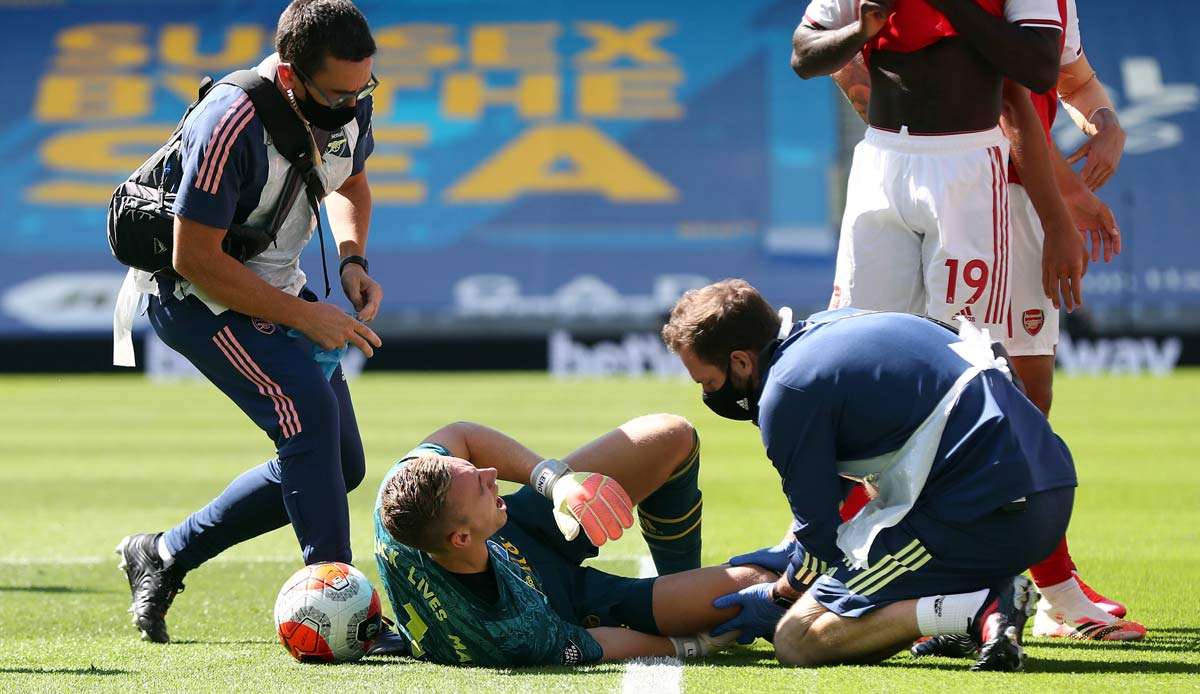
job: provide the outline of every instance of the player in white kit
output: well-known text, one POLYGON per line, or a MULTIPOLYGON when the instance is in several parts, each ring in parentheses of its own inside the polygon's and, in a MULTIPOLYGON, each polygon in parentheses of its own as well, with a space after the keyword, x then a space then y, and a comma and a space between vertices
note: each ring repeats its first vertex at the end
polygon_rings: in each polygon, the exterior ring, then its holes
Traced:
POLYGON ((1057 0, 812 0, 793 38, 793 68, 804 78, 836 72, 861 53, 871 78, 870 100, 865 110, 871 128, 856 149, 848 189, 831 306, 923 313, 948 322, 962 314, 997 337, 1006 333, 1012 296, 1012 250, 1007 179, 1009 141, 999 127, 1002 104, 1012 112, 1022 138, 1013 138, 1030 160, 1029 187, 1052 232, 1048 250, 1059 286, 1073 306, 1079 299, 1087 255, 1055 187, 1047 149, 1025 87, 1040 92, 1053 87, 1057 75, 1062 26, 1057 0))
MULTIPOLYGON (((1117 119, 1113 105, 1083 52, 1075 0, 1059 0, 1059 10, 1065 27, 1057 88, 1030 97, 1048 142, 1060 94, 1065 108, 1090 140, 1066 160, 1049 141, 1057 185, 1080 232, 1092 238, 1092 260, 1108 260, 1120 250, 1120 235, 1110 210, 1092 192, 1115 173, 1126 139, 1117 119), (1087 163, 1079 175, 1070 168, 1070 163, 1086 157, 1087 163)), ((1031 399, 1047 416, 1050 408, 1055 349, 1059 334, 1058 301, 1053 297, 1054 275, 1043 272, 1043 227, 1016 169, 1022 165, 1017 156, 1008 171, 1011 244, 1011 304, 1003 340, 1017 374, 1022 378, 1031 399)), ((1034 635, 1102 640, 1134 640, 1143 638, 1147 630, 1138 623, 1125 620, 1126 607, 1095 592, 1078 576, 1064 540, 1051 556, 1030 569, 1044 595, 1034 625, 1034 635)), ((871 93, 870 76, 863 62, 857 59, 832 76, 865 121, 871 93)))

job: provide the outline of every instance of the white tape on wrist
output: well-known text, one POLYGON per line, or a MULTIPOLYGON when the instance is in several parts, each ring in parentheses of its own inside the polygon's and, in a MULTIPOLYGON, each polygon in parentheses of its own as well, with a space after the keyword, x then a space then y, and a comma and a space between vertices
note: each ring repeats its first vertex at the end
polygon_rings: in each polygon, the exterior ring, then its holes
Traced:
POLYGON ((530 477, 530 485, 540 494, 552 500, 554 484, 563 476, 574 472, 568 465, 557 459, 544 459, 533 470, 530 477))

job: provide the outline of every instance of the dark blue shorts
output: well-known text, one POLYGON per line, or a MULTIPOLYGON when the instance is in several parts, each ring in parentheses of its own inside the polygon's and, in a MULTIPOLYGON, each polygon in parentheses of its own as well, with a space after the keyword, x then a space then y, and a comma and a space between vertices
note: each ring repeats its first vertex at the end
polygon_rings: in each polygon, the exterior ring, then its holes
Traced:
POLYGON ((965 593, 998 586, 1049 555, 1065 534, 1072 510, 1074 487, 1065 487, 1029 495, 1023 507, 996 511, 969 523, 948 522, 929 515, 918 505, 898 524, 879 533, 871 549, 868 569, 853 569, 843 566, 817 580, 809 591, 820 605, 841 616, 856 617, 894 602, 935 595, 965 593))
POLYGON ((564 620, 587 627, 604 626, 626 626, 645 633, 659 634, 653 615, 652 598, 655 578, 634 578, 615 575, 580 565, 587 559, 597 556, 598 551, 582 532, 575 540, 566 541, 553 519, 551 502, 530 487, 525 487, 518 492, 505 496, 509 520, 494 538, 512 554, 525 558, 533 568, 552 607, 564 620))

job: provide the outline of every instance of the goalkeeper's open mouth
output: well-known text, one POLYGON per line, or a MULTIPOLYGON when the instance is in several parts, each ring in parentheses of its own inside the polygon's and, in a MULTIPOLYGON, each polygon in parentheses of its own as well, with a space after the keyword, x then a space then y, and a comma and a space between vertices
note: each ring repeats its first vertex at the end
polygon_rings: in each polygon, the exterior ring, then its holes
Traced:
POLYGON ((496 506, 499 510, 506 511, 506 504, 503 498, 497 493, 496 500, 496 506))

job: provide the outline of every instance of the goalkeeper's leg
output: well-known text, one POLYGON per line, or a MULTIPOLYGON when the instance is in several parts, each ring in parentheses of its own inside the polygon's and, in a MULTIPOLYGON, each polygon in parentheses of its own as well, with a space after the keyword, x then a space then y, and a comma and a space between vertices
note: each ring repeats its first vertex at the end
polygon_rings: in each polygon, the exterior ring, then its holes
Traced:
POLYGON ((664 575, 700 567, 702 502, 698 482, 700 462, 699 439, 690 423, 677 415, 657 414, 635 418, 573 453, 563 460, 575 470, 601 473, 613 478, 627 491, 639 510, 639 521, 658 573, 664 575))

